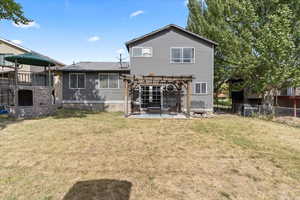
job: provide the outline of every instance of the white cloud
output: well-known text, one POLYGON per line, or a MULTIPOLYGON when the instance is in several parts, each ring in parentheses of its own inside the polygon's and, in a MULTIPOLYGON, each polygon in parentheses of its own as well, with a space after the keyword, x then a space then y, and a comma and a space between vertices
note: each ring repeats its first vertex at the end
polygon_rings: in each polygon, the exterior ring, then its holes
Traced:
POLYGON ((90 42, 94 42, 100 40, 100 37, 98 36, 93 36, 89 38, 88 41, 90 42))
MULTIPOLYGON (((187 6, 188 6, 189 0, 184 0, 184 5, 187 6)), ((199 3, 201 1, 199 0, 198 0, 199 3)), ((201 0, 202 1, 204 0, 201 0)))
POLYGON ((137 11, 136 11, 130 14, 130 18, 135 17, 139 15, 144 14, 144 11, 143 10, 139 10, 137 11))
POLYGON ((116 53, 121 54, 125 54, 125 50, 124 49, 120 49, 116 51, 118 52, 116 53))
POLYGON ((17 24, 13 22, 13 24, 12 22, 13 26, 20 28, 26 29, 33 28, 40 28, 40 25, 34 21, 31 22, 27 23, 29 24, 17 24))
POLYGON ((16 44, 22 44, 24 42, 20 40, 12 40, 10 41, 16 44))
POLYGON ((188 1, 190 0, 185 0, 184 3, 185 6, 188 6, 188 1))

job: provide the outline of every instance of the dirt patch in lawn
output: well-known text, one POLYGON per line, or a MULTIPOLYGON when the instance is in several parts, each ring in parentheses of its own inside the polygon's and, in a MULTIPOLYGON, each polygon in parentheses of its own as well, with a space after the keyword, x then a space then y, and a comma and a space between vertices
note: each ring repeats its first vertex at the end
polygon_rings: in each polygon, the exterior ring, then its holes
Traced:
POLYGON ((293 127, 300 128, 300 118, 290 117, 277 117, 279 118, 275 118, 273 121, 288 125, 293 127))
POLYGON ((87 190, 92 195, 85 198, 100 199, 101 191, 105 194, 119 194, 131 200, 138 199, 267 199, 299 199, 300 195, 300 148, 296 141, 300 140, 300 130, 272 122, 254 119, 247 119, 234 116, 227 116, 209 119, 182 120, 168 119, 126 119, 119 113, 83 113, 84 117, 79 113, 73 114, 68 111, 60 111, 60 117, 50 117, 38 120, 26 120, 22 122, 7 125, 0 133, 0 199, 37 200, 76 200, 76 191, 85 196, 87 190), (64 112, 68 112, 64 118, 64 112))

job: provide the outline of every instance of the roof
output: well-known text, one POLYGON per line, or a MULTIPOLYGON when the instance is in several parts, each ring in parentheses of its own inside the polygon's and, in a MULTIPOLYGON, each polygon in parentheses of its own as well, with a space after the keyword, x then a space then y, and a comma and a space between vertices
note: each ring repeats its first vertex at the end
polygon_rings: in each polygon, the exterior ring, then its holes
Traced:
POLYGON ((5 38, 0 38, 0 41, 10 45, 24 51, 24 52, 29 53, 33 53, 39 55, 48 59, 55 63, 56 65, 65 66, 65 64, 49 57, 34 51, 24 47, 20 45, 16 44, 9 40, 3 39, 5 38))
POLYGON ((215 46, 219 44, 213 41, 203 37, 190 31, 186 30, 186 29, 174 24, 171 24, 156 30, 152 32, 142 36, 129 41, 125 43, 125 44, 128 50, 130 45, 138 41, 143 40, 147 38, 155 35, 163 31, 173 28, 179 30, 192 36, 199 39, 209 43, 215 46))
POLYGON ((92 71, 90 72, 97 71, 130 71, 129 67, 129 63, 125 62, 122 63, 122 65, 118 62, 81 62, 62 67, 57 69, 57 71, 73 71, 77 72, 92 71))

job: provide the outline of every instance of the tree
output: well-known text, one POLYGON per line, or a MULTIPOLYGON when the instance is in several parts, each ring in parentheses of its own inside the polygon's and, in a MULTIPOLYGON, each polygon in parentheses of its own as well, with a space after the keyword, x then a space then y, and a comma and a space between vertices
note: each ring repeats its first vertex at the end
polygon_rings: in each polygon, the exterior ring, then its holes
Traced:
POLYGON ((27 24, 32 20, 30 20, 24 16, 24 14, 22 6, 18 3, 17 3, 13 0, 0 0, 0 20, 10 20, 17 24, 27 24))
POLYGON ((235 63, 239 61, 245 51, 240 51, 240 49, 248 49, 251 47, 243 46, 241 40, 231 29, 229 25, 231 23, 229 19, 232 17, 230 6, 231 0, 227 1, 228 5, 221 1, 211 0, 207 0, 204 2, 199 2, 199 0, 189 0, 188 5, 189 11, 188 24, 187 29, 193 32, 218 42, 219 44, 215 49, 215 55, 214 78, 214 88, 216 97, 217 97, 223 84, 231 78, 235 76, 236 69, 235 68, 236 64, 235 63))
POLYGON ((274 102, 274 97, 277 91, 280 89, 298 84, 299 66, 295 65, 295 59, 297 56, 296 52, 297 50, 295 40, 293 36, 293 30, 292 23, 294 15, 291 9, 285 4, 277 4, 275 11, 270 10, 262 15, 257 14, 257 19, 256 23, 260 24, 251 32, 254 37, 252 46, 253 52, 252 57, 256 60, 249 67, 249 69, 245 71, 244 75, 247 86, 251 88, 253 91, 262 95, 264 104, 273 106, 274 102))
MULTIPOLYGON (((188 29, 216 41, 220 44, 216 49, 215 62, 215 75, 217 79, 224 81, 226 77, 238 77, 244 80, 244 87, 262 96, 264 104, 273 105, 274 101, 274 95, 278 89, 285 87, 294 86, 298 85, 300 81, 299 57, 300 29, 299 19, 300 15, 299 0, 265 0, 261 1, 253 0, 205 0, 206 6, 204 10, 198 0, 189 0, 189 8, 188 29)), ((218 85, 214 86, 218 89, 218 85)))

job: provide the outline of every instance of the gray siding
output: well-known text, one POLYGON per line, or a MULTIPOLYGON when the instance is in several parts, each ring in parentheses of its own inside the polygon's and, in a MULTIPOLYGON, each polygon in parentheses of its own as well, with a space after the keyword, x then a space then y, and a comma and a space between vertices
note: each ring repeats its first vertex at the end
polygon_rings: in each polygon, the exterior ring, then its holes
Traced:
POLYGON ((142 75, 146 75, 153 73, 156 75, 192 75, 196 78, 193 81, 193 87, 192 108, 203 108, 212 110, 213 106, 213 69, 214 49, 213 45, 182 32, 175 29, 172 29, 163 31, 156 35, 137 42, 129 46, 130 54, 132 48, 137 46, 146 47, 152 47, 153 51, 153 56, 143 58, 131 56, 131 74, 142 75), (170 47, 195 47, 195 64, 170 64, 170 47), (208 94, 195 94, 195 82, 207 82, 208 88, 208 94))
POLYGON ((76 101, 78 102, 83 101, 87 101, 96 103, 97 102, 102 103, 100 102, 118 101, 122 101, 124 100, 124 96, 123 83, 121 79, 120 81, 120 88, 118 89, 100 89, 99 86, 99 72, 84 72, 85 76, 86 76, 85 81, 85 89, 70 89, 69 84, 69 74, 73 72, 64 72, 63 75, 63 101, 76 101))

